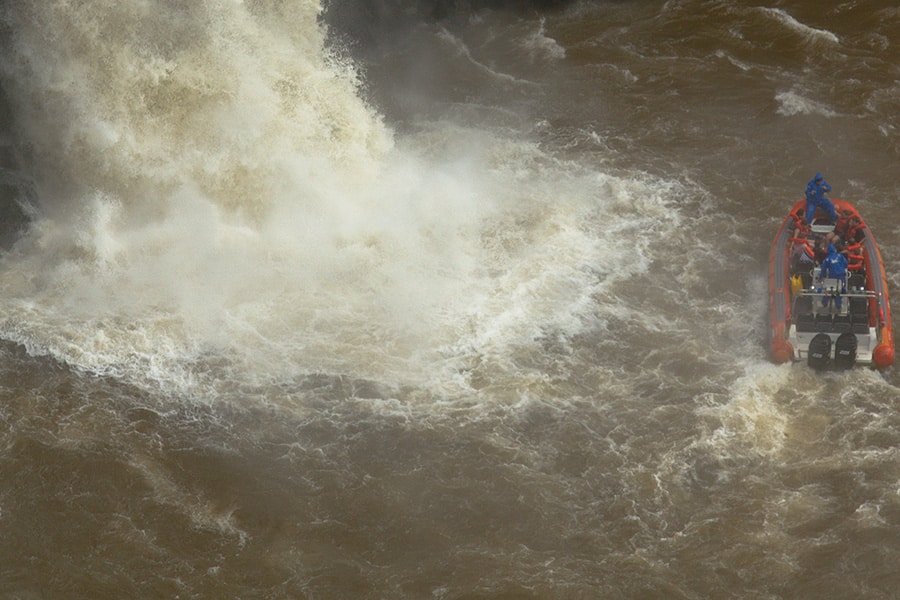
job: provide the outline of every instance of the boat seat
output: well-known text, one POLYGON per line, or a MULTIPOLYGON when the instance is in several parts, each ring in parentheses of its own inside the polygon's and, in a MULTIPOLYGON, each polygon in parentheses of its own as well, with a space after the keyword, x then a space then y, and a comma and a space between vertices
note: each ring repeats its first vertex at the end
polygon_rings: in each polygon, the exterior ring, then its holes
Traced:
POLYGON ((798 296, 795 302, 794 308, 794 312, 799 315, 799 314, 810 313, 812 312, 812 296, 798 296))
POLYGON ((850 275, 848 282, 848 287, 865 287, 865 275, 858 273, 850 275))
POLYGON ((828 332, 832 330, 833 325, 832 316, 826 313, 821 313, 815 316, 815 331, 820 332, 828 332))
POLYGON ((798 314, 796 321, 797 332, 816 332, 815 316, 810 312, 798 314))
POLYGON ((868 313, 868 299, 861 297, 851 297, 849 300, 849 312, 853 315, 863 315, 867 317, 868 313))
POLYGON ((832 331, 839 333, 845 333, 851 331, 851 316, 848 314, 838 314, 834 316, 833 327, 832 331))
POLYGON ((868 316, 864 315, 855 314, 851 316, 851 325, 850 332, 857 334, 869 334, 868 316))

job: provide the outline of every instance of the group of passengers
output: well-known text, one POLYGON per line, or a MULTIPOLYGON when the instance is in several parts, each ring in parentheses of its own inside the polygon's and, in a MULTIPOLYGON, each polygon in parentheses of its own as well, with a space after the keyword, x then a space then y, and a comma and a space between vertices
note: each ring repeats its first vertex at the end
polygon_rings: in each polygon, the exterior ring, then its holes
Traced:
MULTIPOLYGON (((805 213, 799 210, 794 214, 795 226, 792 237, 791 266, 794 273, 810 272, 814 266, 820 265, 819 280, 828 279, 835 279, 841 282, 841 292, 846 292, 847 271, 859 271, 863 264, 862 247, 861 243, 865 226, 858 215, 848 210, 843 210, 838 214, 833 204, 825 195, 832 187, 825 181, 821 173, 816 173, 815 177, 809 182, 806 191, 806 204, 805 213), (833 230, 820 234, 813 233, 811 226, 819 209, 823 210, 830 220, 833 230)), ((836 307, 840 308, 841 304, 839 296, 835 301, 836 307)), ((827 299, 823 297, 823 304, 827 303, 827 299)))

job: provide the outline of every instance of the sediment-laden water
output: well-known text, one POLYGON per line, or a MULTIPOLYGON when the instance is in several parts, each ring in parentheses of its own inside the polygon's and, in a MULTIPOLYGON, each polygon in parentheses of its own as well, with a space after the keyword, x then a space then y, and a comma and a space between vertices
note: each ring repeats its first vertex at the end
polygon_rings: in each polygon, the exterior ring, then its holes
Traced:
POLYGON ((892 289, 900 289, 900 222, 895 211, 900 117, 900 11, 889 2, 620 2, 227 2, 27 0, 0 6, 0 195, 0 598, 299 598, 520 599, 893 598, 900 555, 900 382, 895 369, 823 374, 766 360, 766 260, 776 228, 815 172, 822 171, 838 196, 856 203, 878 239, 892 289))

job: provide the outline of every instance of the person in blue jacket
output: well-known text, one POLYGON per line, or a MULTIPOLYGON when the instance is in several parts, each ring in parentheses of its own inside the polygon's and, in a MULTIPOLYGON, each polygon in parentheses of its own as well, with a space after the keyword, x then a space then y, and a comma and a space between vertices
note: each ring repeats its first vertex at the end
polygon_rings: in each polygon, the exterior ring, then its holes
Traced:
MULTIPOLYGON (((848 265, 847 258, 842 254, 838 253, 834 245, 830 243, 827 248, 827 256, 823 261, 821 266, 820 277, 824 279, 828 278, 840 280, 841 284, 840 293, 846 292, 846 277, 848 265)), ((842 305, 842 298, 838 294, 835 298, 835 307, 840 309, 842 305)), ((824 297, 822 302, 823 306, 828 304, 828 298, 824 297)))
POLYGON ((806 206, 806 221, 812 223, 817 208, 822 208, 829 214, 832 224, 837 223, 837 217, 834 206, 830 200, 823 195, 829 193, 832 188, 824 179, 822 173, 816 173, 813 179, 809 181, 805 194, 807 203, 806 206))

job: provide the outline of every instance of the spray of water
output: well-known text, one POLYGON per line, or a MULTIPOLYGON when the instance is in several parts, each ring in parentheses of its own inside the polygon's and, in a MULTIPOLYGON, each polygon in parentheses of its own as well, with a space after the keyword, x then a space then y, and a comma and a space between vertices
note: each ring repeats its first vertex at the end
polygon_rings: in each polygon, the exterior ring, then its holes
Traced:
POLYGON ((653 184, 601 174, 549 158, 532 143, 445 123, 400 140, 358 93, 359 81, 351 63, 327 48, 316 3, 152 3, 131 0, 116 2, 43 2, 4 7, 1 17, 12 34, 2 73, 16 111, 23 161, 35 182, 41 210, 28 236, 1 259, 2 335, 78 368, 187 393, 211 393, 237 381, 260 385, 320 371, 399 382, 468 387, 464 366, 502 356, 551 330, 572 333, 591 326, 593 298, 613 279, 646 269, 647 260, 640 250, 618 259, 615 270, 598 266, 637 222, 658 222, 670 193, 653 184))

